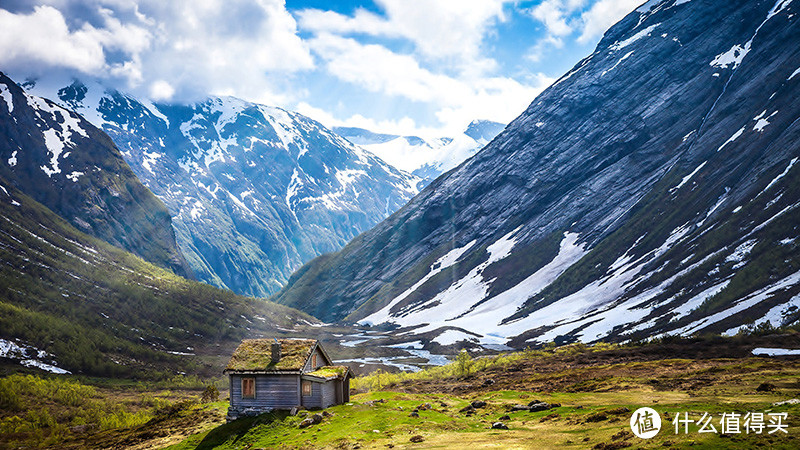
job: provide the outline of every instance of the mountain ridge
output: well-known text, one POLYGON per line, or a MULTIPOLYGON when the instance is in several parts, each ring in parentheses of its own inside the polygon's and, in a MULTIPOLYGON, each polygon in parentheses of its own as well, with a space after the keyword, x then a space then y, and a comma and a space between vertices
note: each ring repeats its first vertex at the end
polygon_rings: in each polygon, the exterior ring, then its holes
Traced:
POLYGON ((154 104, 96 84, 76 81, 61 89, 65 81, 39 80, 34 87, 35 92, 57 94, 60 103, 70 105, 99 123, 122 150, 123 155, 139 178, 166 204, 172 215, 179 246, 199 279, 241 294, 264 297, 278 290, 293 270, 316 255, 335 250, 400 206, 417 192, 415 178, 390 166, 305 116, 278 108, 248 102, 231 97, 215 97, 193 104, 154 104))
POLYGON ((798 112, 789 99, 797 97, 797 50, 786 43, 798 40, 791 2, 730 2, 723 7, 704 0, 678 3, 669 0, 649 3, 621 20, 606 33, 595 51, 547 89, 487 147, 429 186, 403 208, 337 253, 314 261, 297 273, 274 299, 316 314, 320 319, 392 323, 416 334, 459 330, 481 334, 479 339, 464 333, 463 340, 522 346, 550 341, 614 339, 699 330, 730 332, 752 322, 780 323, 796 320, 796 229, 788 225, 796 216, 796 170, 798 112), (766 255, 783 255, 777 264, 766 255))
POLYGON ((118 149, 106 134, 75 113, 26 92, 4 74, 0 73, 0 158, 0 177, 58 213, 75 226, 99 238, 130 251, 156 264, 170 269, 183 276, 192 277, 192 272, 177 246, 169 215, 165 207, 136 177, 124 160, 118 149))

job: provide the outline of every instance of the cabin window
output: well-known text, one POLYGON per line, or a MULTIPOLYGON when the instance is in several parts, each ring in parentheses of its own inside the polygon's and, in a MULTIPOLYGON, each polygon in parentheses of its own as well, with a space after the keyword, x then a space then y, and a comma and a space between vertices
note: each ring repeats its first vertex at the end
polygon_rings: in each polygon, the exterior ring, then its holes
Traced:
POLYGON ((309 381, 302 381, 302 395, 305 396, 310 396, 312 393, 312 383, 309 381))
POLYGON ((317 355, 315 354, 313 355, 312 356, 312 368, 315 369, 317 368, 317 355))
POLYGON ((255 378, 242 378, 242 398, 256 398, 255 387, 255 378))

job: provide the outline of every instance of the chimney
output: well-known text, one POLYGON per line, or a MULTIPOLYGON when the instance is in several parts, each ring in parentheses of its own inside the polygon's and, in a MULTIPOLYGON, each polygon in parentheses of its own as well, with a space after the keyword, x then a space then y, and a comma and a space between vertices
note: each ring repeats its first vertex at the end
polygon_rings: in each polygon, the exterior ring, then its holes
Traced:
POLYGON ((281 356, 281 344, 277 341, 279 340, 275 339, 275 342, 271 344, 271 361, 272 363, 276 363, 280 360, 281 356))

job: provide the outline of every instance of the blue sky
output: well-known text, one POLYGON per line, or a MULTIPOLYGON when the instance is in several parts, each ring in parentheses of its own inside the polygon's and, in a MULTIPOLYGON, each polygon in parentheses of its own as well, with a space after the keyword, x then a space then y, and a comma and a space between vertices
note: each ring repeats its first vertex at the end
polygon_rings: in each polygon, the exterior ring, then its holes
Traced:
POLYGON ((473 118, 508 122, 521 113, 537 94, 592 50, 605 30, 644 0, 377 0, 373 1, 267 0, 4 0, 0 7, 0 69, 17 78, 55 73, 97 79, 132 94, 164 102, 194 101, 209 95, 229 95, 298 111, 329 125, 361 126, 374 131, 428 136, 449 135, 463 130, 473 118))

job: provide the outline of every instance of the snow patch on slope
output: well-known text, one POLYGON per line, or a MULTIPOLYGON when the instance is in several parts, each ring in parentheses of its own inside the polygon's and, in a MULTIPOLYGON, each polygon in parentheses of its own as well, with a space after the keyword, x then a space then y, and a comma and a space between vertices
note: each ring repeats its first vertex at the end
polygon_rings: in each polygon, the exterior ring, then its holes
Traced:
POLYGON ((791 160, 789 164, 784 171, 772 180, 767 186, 764 190, 764 192, 768 190, 784 177, 785 177, 792 168, 796 163, 797 163, 798 159, 797 157, 791 160))
POLYGON ((410 295, 431 278, 445 269, 451 266, 467 251, 475 245, 476 241, 474 240, 464 246, 451 250, 432 264, 428 273, 421 279, 405 291, 396 297, 391 301, 382 309, 359 321, 360 324, 376 324, 385 322, 389 320, 391 315, 391 309, 410 295))
POLYGON ((6 103, 9 114, 13 113, 14 106, 13 105, 13 95, 5 84, 1 84, 0 87, 0 96, 6 103))
POLYGON ((726 145, 734 141, 740 137, 746 128, 744 126, 737 131, 726 141, 716 150, 718 151, 722 150, 726 145))
POLYGON ((661 24, 657 23, 646 28, 636 33, 630 37, 622 41, 618 41, 613 44, 608 49, 612 51, 617 51, 622 49, 649 35, 656 28, 661 24))
POLYGON ((706 165, 708 161, 706 161, 701 164, 689 174, 683 177, 682 181, 677 185, 670 189, 670 193, 676 191, 686 184, 690 179, 706 165))
POLYGON ((718 55, 708 64, 717 68, 727 69, 730 64, 734 70, 737 68, 750 50, 752 43, 752 39, 741 46, 737 44, 730 48, 729 50, 718 55))

